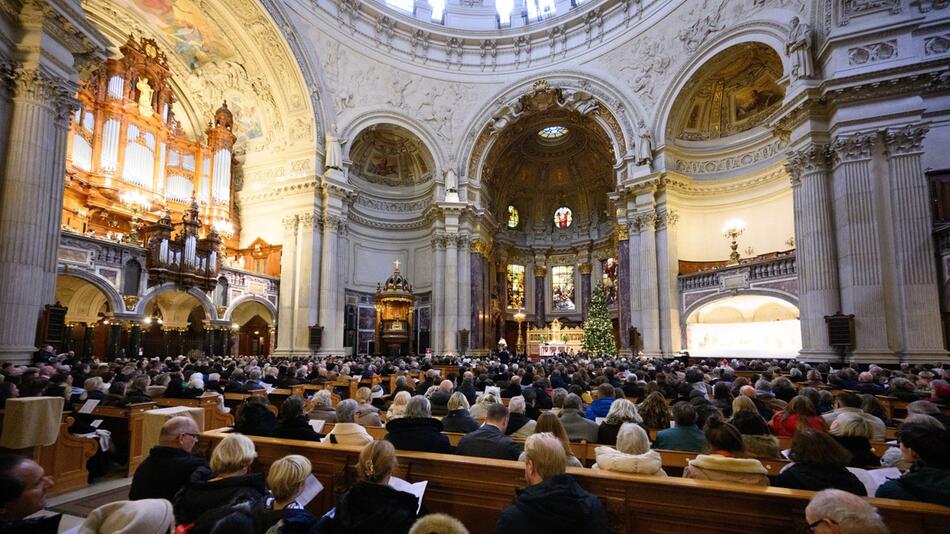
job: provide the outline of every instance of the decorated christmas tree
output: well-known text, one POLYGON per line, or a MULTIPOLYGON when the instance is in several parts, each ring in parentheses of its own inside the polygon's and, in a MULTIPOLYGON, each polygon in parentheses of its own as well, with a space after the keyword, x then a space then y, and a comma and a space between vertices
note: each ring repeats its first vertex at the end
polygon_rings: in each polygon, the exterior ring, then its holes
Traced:
POLYGON ((598 283, 592 291, 588 314, 584 326, 583 350, 591 354, 612 356, 616 354, 616 348, 611 321, 608 313, 606 295, 602 285, 598 283))

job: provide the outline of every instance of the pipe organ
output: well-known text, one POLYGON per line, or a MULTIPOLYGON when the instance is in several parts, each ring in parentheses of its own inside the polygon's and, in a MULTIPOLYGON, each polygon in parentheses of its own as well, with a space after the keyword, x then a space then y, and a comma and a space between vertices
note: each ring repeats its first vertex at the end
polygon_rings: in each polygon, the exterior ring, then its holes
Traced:
MULTIPOLYGON (((232 228, 238 226, 232 216, 232 155, 236 137, 232 131, 233 117, 225 102, 215 113, 205 132, 205 141, 188 139, 174 115, 171 76, 166 57, 151 39, 136 40, 131 37, 120 49, 122 57, 105 61, 81 87, 77 97, 82 105, 73 116, 67 150, 67 179, 63 220, 68 229, 94 235, 129 234, 135 209, 141 208, 141 220, 151 223, 159 221, 159 211, 168 211, 173 218, 190 217, 193 199, 198 210, 195 220, 203 221, 205 234, 213 227, 232 228), (145 205, 135 208, 124 205, 121 200, 128 192, 146 200, 145 205)), ((222 235, 236 249, 237 235, 222 235)))

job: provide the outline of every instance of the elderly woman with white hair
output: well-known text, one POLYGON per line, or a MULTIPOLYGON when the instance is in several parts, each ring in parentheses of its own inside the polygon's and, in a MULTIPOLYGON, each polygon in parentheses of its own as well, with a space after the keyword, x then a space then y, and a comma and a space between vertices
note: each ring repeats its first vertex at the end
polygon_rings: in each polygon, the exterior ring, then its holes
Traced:
POLYGON ((477 399, 475 405, 471 407, 470 412, 471 416, 477 420, 484 420, 487 416, 489 405, 501 403, 494 392, 483 392, 477 399))
POLYGON ((616 448, 600 445, 595 450, 596 462, 592 468, 618 472, 665 477, 668 476, 662 468, 662 460, 660 454, 656 451, 651 449, 647 432, 637 424, 628 422, 622 424, 616 438, 616 448))
POLYGON ((509 420, 505 433, 515 439, 525 439, 534 433, 536 422, 525 415, 526 405, 525 398, 520 395, 510 398, 508 407, 509 411, 509 420))
POLYGON ((388 433, 385 438, 392 443, 396 449, 426 452, 451 453, 451 447, 447 436, 442 434, 443 428, 441 421, 432 417, 430 401, 423 396, 415 395, 407 404, 405 416, 388 422, 386 426, 388 433))
POLYGON ((368 434, 364 427, 355 422, 355 418, 358 408, 356 401, 352 399, 345 399, 338 404, 336 408, 336 417, 337 421, 332 429, 321 441, 325 443, 352 445, 364 445, 375 440, 372 436, 368 434))
POLYGON ((203 395, 205 386, 202 374, 195 372, 190 375, 185 389, 181 392, 180 397, 183 398, 196 398, 203 395))
POLYGON ((805 509, 806 520, 809 527, 809 531, 818 534, 886 534, 891 531, 884 522, 875 507, 863 498, 838 489, 826 489, 815 494, 805 509))
POLYGON ((618 432, 624 423, 631 423, 640 424, 644 421, 639 414, 635 405, 630 401, 626 399, 616 399, 611 404, 608 412, 605 418, 600 424, 598 428, 598 438, 597 443, 604 445, 612 445, 616 444, 618 432))
POLYGON ((335 423, 337 419, 335 410, 332 404, 332 393, 328 390, 318 390, 311 399, 312 406, 309 415, 310 419, 318 420, 322 420, 328 423, 335 423))
POLYGON ((387 421, 391 421, 398 418, 405 416, 406 406, 413 395, 408 391, 403 390, 396 393, 386 415, 387 421))

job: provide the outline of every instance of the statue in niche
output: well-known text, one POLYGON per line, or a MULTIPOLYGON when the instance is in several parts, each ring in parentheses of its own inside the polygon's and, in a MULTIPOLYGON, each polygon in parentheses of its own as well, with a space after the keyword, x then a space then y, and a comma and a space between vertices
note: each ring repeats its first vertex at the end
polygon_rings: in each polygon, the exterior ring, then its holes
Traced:
POLYGON ((136 88, 139 92, 138 109, 141 116, 149 117, 153 115, 152 98, 154 91, 150 86, 147 78, 140 77, 136 84, 136 88))
POLYGON ((791 71, 790 76, 793 81, 799 79, 810 79, 815 77, 815 69, 811 52, 811 45, 814 32, 809 24, 800 21, 799 17, 793 17, 790 22, 790 28, 788 37, 785 44, 786 53, 791 59, 791 71))
POLYGON ((456 172, 452 167, 444 171, 445 199, 448 202, 459 202, 460 200, 458 192, 458 180, 456 172))
POLYGON ((326 169, 334 169, 343 170, 342 142, 345 141, 337 136, 336 124, 331 124, 329 129, 325 132, 325 165, 326 169))
POLYGON ((636 165, 648 165, 652 163, 653 157, 653 145, 652 134, 646 126, 644 121, 640 120, 637 125, 637 126, 640 131, 640 139, 636 146, 636 165))

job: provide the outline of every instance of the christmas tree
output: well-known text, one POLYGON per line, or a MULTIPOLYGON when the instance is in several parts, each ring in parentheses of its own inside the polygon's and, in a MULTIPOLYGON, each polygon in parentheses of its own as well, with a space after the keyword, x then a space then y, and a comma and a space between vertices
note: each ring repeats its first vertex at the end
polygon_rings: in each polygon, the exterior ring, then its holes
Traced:
POLYGON ((612 356, 617 355, 611 320, 608 313, 606 295, 602 285, 598 283, 592 291, 588 314, 584 326, 583 350, 591 354, 612 356))

